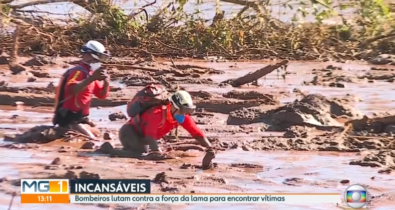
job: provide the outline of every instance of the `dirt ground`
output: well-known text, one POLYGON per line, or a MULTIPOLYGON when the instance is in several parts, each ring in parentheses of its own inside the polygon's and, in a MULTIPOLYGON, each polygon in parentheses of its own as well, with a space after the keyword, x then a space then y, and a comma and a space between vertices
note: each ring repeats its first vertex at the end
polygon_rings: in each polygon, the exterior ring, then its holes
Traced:
MULTIPOLYGON (((371 208, 382 210, 395 205, 395 196, 390 185, 394 182, 395 158, 395 122, 377 122, 345 130, 344 123, 349 120, 360 119, 364 116, 375 117, 391 116, 391 110, 394 105, 395 96, 392 92, 393 70, 390 66, 374 67, 356 63, 343 64, 294 62, 289 64, 287 72, 275 71, 253 83, 234 88, 224 82, 265 66, 270 62, 242 63, 215 63, 179 60, 174 66, 168 60, 152 61, 129 61, 122 64, 114 64, 107 67, 112 80, 110 97, 105 100, 94 99, 92 103, 91 116, 100 132, 100 140, 92 140, 70 133, 63 137, 50 126, 55 86, 65 69, 75 64, 76 58, 59 58, 55 64, 42 64, 28 58, 21 58, 22 70, 10 69, 6 63, 0 66, 2 77, 0 83, 0 137, 5 141, 0 141, 4 172, 0 172, 0 191, 6 194, 19 193, 20 178, 105 178, 152 179, 152 192, 181 193, 216 192, 259 192, 263 190, 287 192, 341 192, 350 184, 364 184, 373 194, 370 201, 371 208), (199 169, 204 150, 183 130, 179 128, 179 140, 169 137, 161 141, 161 146, 169 152, 165 159, 145 158, 141 159, 113 157, 102 153, 102 144, 120 147, 116 132, 127 119, 124 114, 125 104, 141 86, 154 82, 162 84, 172 91, 178 86, 190 92, 198 108, 193 117, 215 146, 218 152, 213 168, 206 171, 199 169)), ((94 207, 101 209, 198 209, 190 206, 173 206, 145 204, 140 206, 100 205, 94 207)), ((292 209, 317 209, 312 206, 306 207, 293 206, 292 209)), ((344 208, 344 203, 337 206, 328 206, 323 209, 344 208)), ((1 199, 0 205, 7 205, 7 199, 1 199)), ((277 209, 268 204, 266 209, 277 209)))

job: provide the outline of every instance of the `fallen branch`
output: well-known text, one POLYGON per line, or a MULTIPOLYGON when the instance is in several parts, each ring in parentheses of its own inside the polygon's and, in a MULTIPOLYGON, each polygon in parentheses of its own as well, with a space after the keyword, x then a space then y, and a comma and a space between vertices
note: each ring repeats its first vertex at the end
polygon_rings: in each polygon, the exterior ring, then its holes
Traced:
POLYGON ((249 83, 253 82, 266 75, 272 72, 277 69, 287 65, 288 61, 289 60, 285 60, 281 62, 273 65, 269 65, 265 67, 255 71, 256 72, 251 72, 244 76, 232 80, 230 84, 234 87, 238 87, 243 85, 249 83))

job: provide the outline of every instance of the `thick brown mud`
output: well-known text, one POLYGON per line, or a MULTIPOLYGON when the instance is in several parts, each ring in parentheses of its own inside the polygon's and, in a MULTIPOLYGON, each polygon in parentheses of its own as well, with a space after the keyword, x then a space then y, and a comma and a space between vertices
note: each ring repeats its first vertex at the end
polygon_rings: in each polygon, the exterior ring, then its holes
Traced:
MULTIPOLYGON (((360 64, 310 63, 289 63, 286 77, 275 71, 252 83, 235 88, 221 82, 240 77, 251 71, 264 67, 269 62, 245 63, 217 63, 182 61, 173 65, 169 62, 141 62, 120 67, 112 66, 108 71, 112 79, 110 99, 92 101, 91 116, 98 131, 98 139, 91 139, 71 132, 54 129, 51 125, 54 90, 70 59, 66 59, 58 64, 26 64, 23 71, 16 73, 4 67, 4 75, 0 84, 0 129, 1 172, 0 191, 8 195, 18 191, 18 181, 22 178, 139 178, 152 180, 152 191, 169 193, 230 192, 330 192, 342 193, 349 184, 364 184, 372 195, 370 206, 375 209, 386 210, 395 205, 391 185, 394 181, 395 167, 395 121, 388 120, 369 123, 353 123, 354 127, 345 129, 344 123, 349 120, 360 119, 365 115, 370 117, 390 115, 395 99, 391 82, 380 75, 390 74, 393 70, 360 64), (200 166, 204 153, 202 148, 180 127, 177 140, 170 135, 160 142, 167 155, 163 157, 122 158, 106 154, 105 148, 120 148, 117 131, 125 121, 125 104, 141 86, 152 82, 161 83, 171 91, 184 89, 190 92, 197 106, 193 118, 210 139, 218 153, 211 170, 201 170, 200 166)), ((101 209, 105 208, 120 209, 146 208, 153 209, 185 209, 190 210, 207 208, 218 209, 235 209, 235 206, 187 205, 178 207, 148 204, 144 206, 133 205, 127 206, 75 206, 79 209, 101 209)), ((332 205, 325 206, 265 205, 265 209, 291 208, 296 209, 336 209, 345 207, 344 203, 338 206, 332 205)), ((3 195, 0 205, 7 206, 7 198, 3 195)), ((241 205, 236 208, 254 208, 254 205, 241 205)), ((63 208, 57 204, 47 208, 63 208)), ((30 207, 17 205, 21 209, 30 207)))

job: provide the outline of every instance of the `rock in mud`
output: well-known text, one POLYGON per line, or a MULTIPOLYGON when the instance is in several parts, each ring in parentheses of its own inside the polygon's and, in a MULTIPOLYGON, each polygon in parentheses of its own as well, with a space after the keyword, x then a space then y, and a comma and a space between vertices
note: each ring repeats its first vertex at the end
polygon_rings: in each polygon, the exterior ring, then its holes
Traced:
POLYGON ((351 182, 348 180, 341 180, 340 183, 343 184, 349 184, 351 182))
POLYGON ((275 127, 278 131, 282 131, 287 128, 294 125, 299 125, 306 126, 304 125, 317 126, 340 126, 342 125, 333 118, 339 116, 353 118, 358 118, 362 116, 361 112, 350 106, 336 101, 325 98, 323 95, 317 94, 311 94, 306 96, 301 100, 296 100, 292 103, 270 111, 265 111, 251 108, 234 111, 230 113, 227 122, 228 125, 238 125, 241 121, 245 123, 256 123, 261 122, 269 124, 275 127))
POLYGON ((112 113, 108 116, 110 121, 123 120, 127 120, 127 117, 121 112, 115 112, 117 113, 112 113))
POLYGON ((111 133, 107 132, 106 131, 103 135, 103 139, 106 140, 112 140, 113 136, 111 133))
POLYGON ((161 173, 156 174, 155 178, 153 180, 154 183, 159 184, 163 182, 164 183, 169 184, 170 182, 166 179, 168 179, 166 174, 165 172, 161 172, 161 173))
POLYGON ((64 176, 59 178, 72 179, 77 179, 78 178, 77 174, 73 171, 68 171, 63 175, 64 176))
POLYGON ((7 57, 3 55, 1 55, 0 58, 0 65, 4 65, 9 64, 9 62, 8 57, 7 57))
POLYGON ((85 142, 81 147, 80 149, 93 149, 95 145, 93 142, 85 142))
POLYGON ((97 151, 105 154, 109 154, 113 151, 114 147, 110 144, 112 143, 106 142, 101 145, 99 150, 97 151))
POLYGON ((12 74, 16 75, 22 72, 26 71, 26 68, 18 64, 12 63, 9 64, 10 71, 11 69, 12 74))
POLYGON ((60 165, 61 163, 61 159, 58 157, 54 159, 51 163, 53 165, 60 165))
POLYGON ((37 81, 37 78, 35 77, 29 77, 27 80, 27 82, 33 82, 37 81))
POLYGON ((39 78, 51 78, 51 76, 48 72, 36 71, 32 71, 34 70, 30 71, 30 74, 31 72, 33 76, 39 78))
POLYGON ((242 146, 242 147, 243 152, 244 151, 253 151, 255 150, 250 147, 245 145, 242 146))
POLYGON ((87 171, 82 171, 81 173, 80 171, 79 178, 80 179, 100 179, 100 175, 95 173, 85 172, 87 171))

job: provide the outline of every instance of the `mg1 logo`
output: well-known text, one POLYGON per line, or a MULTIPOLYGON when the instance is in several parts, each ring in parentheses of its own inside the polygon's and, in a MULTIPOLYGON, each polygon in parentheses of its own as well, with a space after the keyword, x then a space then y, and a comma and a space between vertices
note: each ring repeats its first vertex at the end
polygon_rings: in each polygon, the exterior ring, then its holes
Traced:
POLYGON ((69 192, 69 180, 67 179, 22 179, 21 182, 21 194, 68 194, 69 192))

